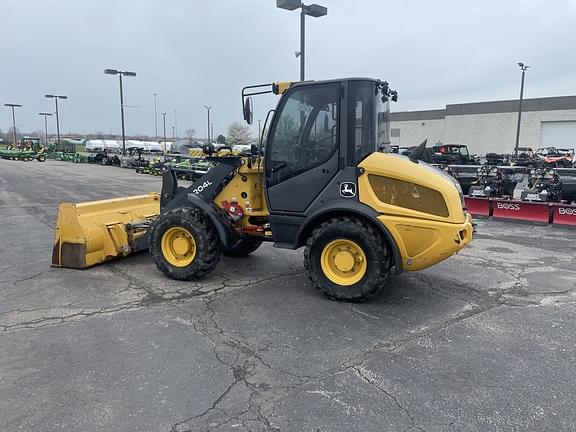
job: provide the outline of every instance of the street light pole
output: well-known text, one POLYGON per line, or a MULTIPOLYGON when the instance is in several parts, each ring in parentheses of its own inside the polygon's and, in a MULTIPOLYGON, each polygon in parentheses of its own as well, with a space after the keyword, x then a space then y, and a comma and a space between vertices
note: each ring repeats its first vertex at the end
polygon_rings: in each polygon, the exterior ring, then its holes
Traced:
POLYGON ((165 154, 167 149, 166 138, 166 113, 165 111, 162 115, 163 117, 163 127, 164 145, 164 152, 165 154))
POLYGON ((175 134, 175 138, 179 137, 178 136, 178 132, 177 117, 177 111, 178 110, 174 109, 174 120, 175 134))
POLYGON ((15 112, 14 108, 18 107, 22 107, 22 105, 18 104, 14 104, 6 103, 5 106, 10 107, 12 111, 13 123, 13 145, 16 146, 16 140, 17 142, 16 135, 16 129, 15 112))
POLYGON ((157 123, 157 93, 154 93, 154 115, 155 133, 155 138, 159 137, 158 136, 157 123))
POLYGON ((514 153, 516 159, 518 156, 519 139, 520 133, 521 121, 522 107, 523 97, 525 78, 525 72, 530 66, 526 65, 520 61, 518 64, 522 72, 521 77, 521 84, 519 104, 518 111, 518 116, 517 129, 515 147, 514 153))
POLYGON ((327 15, 327 8, 317 4, 306 5, 299 0, 277 0, 277 7, 283 9, 291 11, 299 8, 301 9, 300 20, 300 51, 295 54, 300 57, 300 80, 305 81, 305 19, 306 15, 314 17, 321 17, 327 15))
POLYGON ((306 14, 305 13, 305 9, 304 5, 302 5, 300 17, 300 81, 305 81, 305 18, 306 14))
POLYGON ((44 96, 47 98, 52 98, 55 100, 55 104, 56 112, 55 110, 56 115, 57 131, 57 144, 59 147, 60 143, 59 120, 58 99, 67 99, 67 96, 63 95, 59 95, 47 94, 44 96))
POLYGON ((211 136, 210 132, 211 128, 210 117, 210 110, 211 110, 213 106, 207 106, 205 105, 204 107, 207 111, 207 134, 208 144, 211 143, 211 136))
POLYGON ((123 90, 123 86, 122 73, 119 73, 120 93, 121 116, 122 141, 122 155, 126 155, 125 146, 125 132, 124 111, 123 90))
POLYGON ((42 112, 38 114, 44 117, 45 129, 45 145, 47 149, 48 147, 48 134, 47 121, 47 117, 53 115, 50 113, 42 112))
POLYGON ((105 74, 114 75, 119 75, 120 93, 121 116, 122 138, 122 154, 124 155, 126 154, 125 133, 124 112, 123 89, 123 83, 122 76, 136 76, 136 72, 123 71, 112 69, 105 69, 104 72, 105 74))

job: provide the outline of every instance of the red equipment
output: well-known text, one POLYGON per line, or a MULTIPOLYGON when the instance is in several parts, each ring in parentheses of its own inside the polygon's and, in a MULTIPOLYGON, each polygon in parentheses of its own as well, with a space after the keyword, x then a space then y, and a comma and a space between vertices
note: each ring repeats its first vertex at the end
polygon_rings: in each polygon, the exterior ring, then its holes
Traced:
POLYGON ((559 225, 576 226, 576 205, 560 204, 553 203, 555 204, 551 204, 553 221, 553 225, 559 225))
POLYGON ((474 216, 488 217, 491 216, 491 203, 489 198, 481 198, 475 197, 465 196, 465 204, 468 212, 474 216))
POLYGON ((548 202, 544 203, 526 202, 514 200, 493 199, 491 200, 492 208, 492 215, 494 219, 514 220, 532 222, 547 224, 551 222, 550 206, 548 202))

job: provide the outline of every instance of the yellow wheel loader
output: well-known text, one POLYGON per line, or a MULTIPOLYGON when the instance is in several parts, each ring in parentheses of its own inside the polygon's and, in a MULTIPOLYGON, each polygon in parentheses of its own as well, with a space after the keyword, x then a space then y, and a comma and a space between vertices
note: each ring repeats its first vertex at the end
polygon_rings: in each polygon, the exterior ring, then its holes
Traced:
POLYGON ((294 249, 305 247, 304 264, 313 285, 329 298, 347 301, 363 301, 377 294, 384 286, 390 274, 427 268, 453 255, 471 241, 473 232, 471 217, 466 211, 460 186, 452 178, 430 165, 407 157, 379 151, 388 141, 389 121, 389 101, 397 98, 386 82, 370 79, 342 79, 327 81, 271 84, 245 87, 242 92, 244 119, 252 124, 252 96, 265 93, 281 94, 277 109, 269 113, 265 129, 269 129, 264 148, 254 146, 247 155, 209 156, 213 151, 208 144, 204 150, 215 166, 188 187, 179 186, 174 172, 169 168, 164 174, 161 193, 95 203, 61 204, 53 257, 55 266, 83 268, 140 250, 149 249, 159 270, 175 280, 191 280, 203 277, 215 268, 222 255, 241 257, 252 253, 264 242, 272 242, 275 247, 294 249))

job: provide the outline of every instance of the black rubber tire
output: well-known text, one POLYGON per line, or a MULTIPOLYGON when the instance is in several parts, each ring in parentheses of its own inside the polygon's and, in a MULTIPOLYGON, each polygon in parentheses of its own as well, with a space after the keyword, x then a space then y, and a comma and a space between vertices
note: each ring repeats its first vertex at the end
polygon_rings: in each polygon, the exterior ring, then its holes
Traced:
POLYGON ((42 154, 38 156, 37 159, 40 162, 45 162, 46 160, 46 156, 43 154, 42 154))
POLYGON ((192 208, 177 208, 161 213, 152 226, 150 251, 158 269, 170 278, 181 280, 198 280, 214 270, 220 259, 222 252, 220 240, 212 224, 207 217, 201 210, 192 208), (186 267, 178 267, 171 264, 166 260, 162 252, 161 239, 166 230, 176 226, 182 227, 190 232, 196 243, 196 255, 193 261, 186 267))
POLYGON ((307 241, 304 256, 304 265, 314 286, 330 299, 349 302, 363 302, 376 295, 383 289, 391 271, 393 261, 391 257, 390 248, 384 236, 373 227, 357 219, 349 217, 338 217, 325 222, 313 231, 307 241), (344 286, 333 283, 324 274, 321 264, 321 253, 325 246, 331 241, 339 238, 352 240, 361 248, 366 256, 367 266, 366 273, 362 279, 354 285, 344 286))
POLYGON ((223 254, 228 257, 245 257, 255 251, 259 248, 263 241, 262 239, 255 237, 244 237, 236 242, 233 246, 229 247, 223 247, 223 254))

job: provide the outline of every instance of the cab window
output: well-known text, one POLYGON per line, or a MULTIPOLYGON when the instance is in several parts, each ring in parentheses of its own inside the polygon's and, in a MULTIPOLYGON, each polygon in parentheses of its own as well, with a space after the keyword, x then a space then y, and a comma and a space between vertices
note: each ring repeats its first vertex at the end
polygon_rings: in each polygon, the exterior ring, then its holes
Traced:
POLYGON ((356 164, 368 155, 376 151, 376 117, 374 102, 375 98, 374 94, 375 90, 373 82, 358 81, 356 82, 352 81, 349 86, 349 90, 351 107, 350 111, 348 142, 349 154, 349 158, 356 164))
POLYGON ((339 84, 330 84, 313 87, 305 86, 292 90, 281 108, 268 145, 266 167, 269 184, 275 184, 287 179, 321 164, 328 160, 338 148, 339 88, 339 84))

